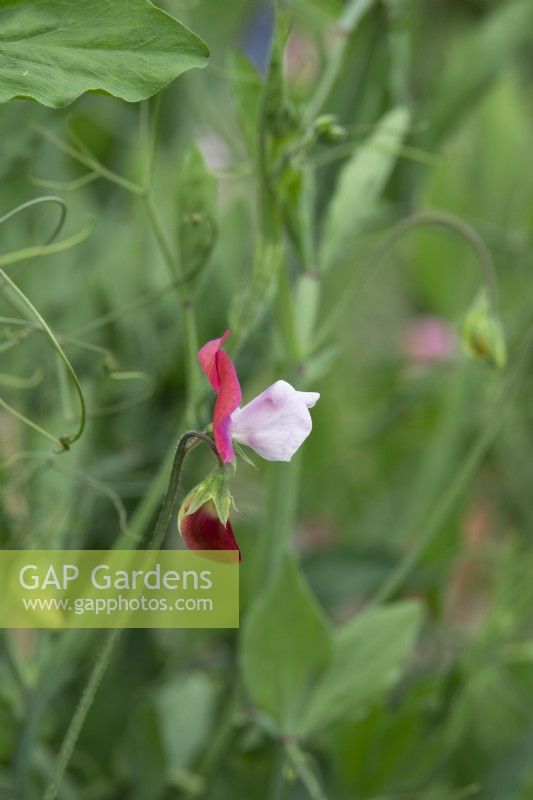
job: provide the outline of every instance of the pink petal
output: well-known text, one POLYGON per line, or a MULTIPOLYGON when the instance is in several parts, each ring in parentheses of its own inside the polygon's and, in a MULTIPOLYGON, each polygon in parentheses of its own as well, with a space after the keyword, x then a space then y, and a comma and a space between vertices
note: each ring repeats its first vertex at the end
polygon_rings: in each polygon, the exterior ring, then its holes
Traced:
POLYGON ((438 317, 418 317, 409 322, 403 334, 402 341, 403 350, 411 362, 421 365, 425 365, 435 362, 442 361, 452 358, 456 344, 456 336, 451 326, 438 317))
POLYGON ((213 428, 215 443, 219 454, 224 462, 232 461, 235 457, 230 434, 230 419, 231 415, 239 405, 242 397, 241 389, 235 368, 230 358, 221 348, 230 334, 228 329, 222 337, 207 342, 200 350, 198 354, 199 361, 214 390, 218 393, 213 415, 213 428))
POLYGON ((224 462, 232 461, 235 457, 231 439, 230 427, 232 414, 238 407, 242 398, 242 392, 235 368, 229 356, 222 349, 216 353, 215 363, 220 387, 213 414, 213 428, 215 443, 219 454, 224 462))
POLYGON ((229 336, 231 331, 226 330, 222 337, 209 341, 198 351, 198 359, 203 370, 211 384, 216 393, 220 388, 220 380, 216 366, 216 356, 222 346, 229 336))
POLYGON ((319 393, 300 392, 284 381, 277 381, 243 408, 235 411, 231 418, 231 435, 234 440, 250 447, 265 459, 275 461, 289 461, 312 430, 312 423, 308 408, 313 406, 319 398, 319 393))

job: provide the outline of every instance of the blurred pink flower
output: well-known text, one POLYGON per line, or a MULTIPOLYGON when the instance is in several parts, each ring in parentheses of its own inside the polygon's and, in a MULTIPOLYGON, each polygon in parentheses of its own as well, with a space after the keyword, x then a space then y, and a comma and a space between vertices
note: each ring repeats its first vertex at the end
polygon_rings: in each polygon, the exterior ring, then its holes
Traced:
POLYGON ((402 350, 413 365, 424 366, 436 362, 450 360, 456 351, 457 339, 455 332, 451 326, 441 319, 437 317, 426 316, 412 319, 405 329, 402 336, 402 350))
POLYGON ((197 358, 217 395, 213 416, 213 432, 218 453, 224 462, 232 461, 235 457, 232 441, 246 445, 268 461, 290 461, 312 429, 312 421, 308 410, 316 404, 320 395, 315 392, 302 392, 295 389, 288 383, 281 380, 277 381, 241 409, 242 392, 234 365, 222 346, 230 334, 227 330, 222 337, 207 342, 199 351, 197 358))

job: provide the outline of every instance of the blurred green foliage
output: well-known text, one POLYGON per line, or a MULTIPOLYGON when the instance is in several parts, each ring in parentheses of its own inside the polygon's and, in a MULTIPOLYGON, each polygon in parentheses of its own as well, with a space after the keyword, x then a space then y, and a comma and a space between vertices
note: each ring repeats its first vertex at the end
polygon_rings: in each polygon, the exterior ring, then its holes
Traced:
MULTIPOLYGON (((533 7, 529 0, 357 0, 292 0, 286 3, 272 69, 264 76, 273 27, 272 6, 250 0, 169 1, 159 4, 202 37, 212 53, 208 67, 186 73, 142 109, 100 94, 86 94, 66 109, 51 110, 22 99, 1 106, 0 214, 40 195, 59 195, 68 211, 58 242, 76 233, 94 217, 94 232, 75 248, 5 268, 50 324, 79 376, 89 411, 87 428, 69 452, 58 455, 42 436, 0 408, 0 537, 3 547, 109 547, 147 542, 165 485, 170 448, 189 422, 208 425, 212 400, 207 384, 190 374, 191 320, 183 306, 194 305, 199 344, 234 326, 233 354, 247 400, 279 376, 322 393, 313 415, 314 430, 295 465, 240 464, 232 485, 238 511, 231 516, 242 551, 242 631, 128 631, 115 652, 68 763, 59 796, 65 800, 283 799, 374 800, 386 798, 528 800, 533 796, 533 609, 531 370, 533 174, 531 164, 533 7), (451 230, 420 225, 387 244, 399 221, 433 209, 453 214, 476 231, 493 256, 508 365, 499 371, 465 354, 458 338, 462 321, 483 283, 472 248, 451 230), (152 173, 153 198, 166 241, 179 248, 185 281, 176 290, 140 196, 99 176, 94 160, 137 185, 152 173), (327 113, 344 134, 317 139, 314 122, 327 113), (72 158, 64 143, 86 159, 72 158)), ((0 798, 41 798, 53 775, 62 741, 101 645, 98 632, 30 633, 2 633, 0 669, 0 798)), ((11 292, 2 286, 0 398, 56 436, 76 429, 78 408, 62 363, 11 292)), ((46 242, 58 222, 58 205, 41 203, 0 224, 0 255, 46 242)), ((212 468, 210 453, 197 452, 187 461, 185 490, 212 468)), ((167 545, 181 546, 173 530, 167 545)))

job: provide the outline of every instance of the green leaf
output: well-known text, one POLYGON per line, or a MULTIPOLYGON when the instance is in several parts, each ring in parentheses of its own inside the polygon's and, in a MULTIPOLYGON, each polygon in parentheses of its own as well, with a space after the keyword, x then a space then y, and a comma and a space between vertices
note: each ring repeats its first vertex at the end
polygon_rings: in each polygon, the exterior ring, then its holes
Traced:
POLYGON ((186 70, 206 65, 208 49, 200 39, 172 17, 146 0, 44 0, 30 4, 24 0, 5 0, 0 5, 0 103, 16 97, 32 98, 47 106, 58 108, 67 105, 87 91, 101 91, 130 102, 135 102, 148 98, 186 70))
POLYGON ((128 746, 127 753, 130 764, 129 776, 131 783, 131 792, 129 796, 134 800, 140 800, 148 795, 155 800, 163 800, 166 792, 167 779, 165 772, 166 765, 156 710, 151 702, 145 702, 138 705, 134 712, 133 723, 128 733, 128 746))
POLYGON ((417 602, 409 601, 382 608, 374 608, 364 612, 337 630, 334 640, 333 658, 327 671, 316 688, 297 733, 306 736, 343 717, 363 713, 367 705, 392 687, 397 680, 413 645, 421 620, 421 607, 417 602))
POLYGON ((321 252, 321 263, 323 267, 328 267, 343 254, 360 231, 365 221, 373 210, 387 182, 398 157, 399 150, 408 128, 410 118, 408 110, 403 107, 398 107, 385 115, 380 121, 376 130, 355 152, 341 171, 333 198, 329 206, 323 232, 321 252))
POLYGON ((187 675, 178 676, 160 689, 156 697, 156 705, 164 751, 166 755, 167 767, 170 774, 179 776, 181 771, 189 768, 198 752, 211 734, 216 698, 215 686, 207 676, 200 672, 194 672, 187 675))
POLYGON ((210 256, 215 244, 217 236, 216 214, 217 180, 207 168, 200 149, 193 148, 185 158, 179 182, 178 193, 179 224, 178 229, 179 250, 182 269, 189 281, 200 275, 210 256))
POLYGON ((292 558, 287 555, 279 571, 266 591, 251 610, 244 626, 242 635, 241 665, 245 684, 253 703, 270 715, 284 732, 291 733, 295 731, 309 701, 313 688, 329 661, 331 648, 331 638, 326 621, 304 582, 292 558))

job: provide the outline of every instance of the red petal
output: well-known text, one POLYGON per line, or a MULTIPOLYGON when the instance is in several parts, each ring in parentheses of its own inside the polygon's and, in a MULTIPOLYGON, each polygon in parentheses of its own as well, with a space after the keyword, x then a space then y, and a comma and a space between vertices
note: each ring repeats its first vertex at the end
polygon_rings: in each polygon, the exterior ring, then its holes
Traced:
POLYGON ((220 387, 213 415, 213 430, 216 447, 221 457, 224 462, 232 461, 235 457, 230 434, 230 417, 239 405, 242 398, 242 392, 235 368, 229 356, 223 350, 218 350, 215 359, 215 365, 220 387))
POLYGON ((238 544, 235 538, 230 520, 225 527, 217 516, 211 513, 203 506, 192 514, 183 517, 181 521, 181 535, 188 549, 193 550, 239 550, 239 560, 242 560, 238 544))
POLYGON ((227 330, 222 337, 209 341, 198 351, 198 359, 203 370, 215 391, 218 392, 220 388, 220 379, 217 371, 216 362, 216 356, 222 346, 229 336, 231 331, 227 330))

